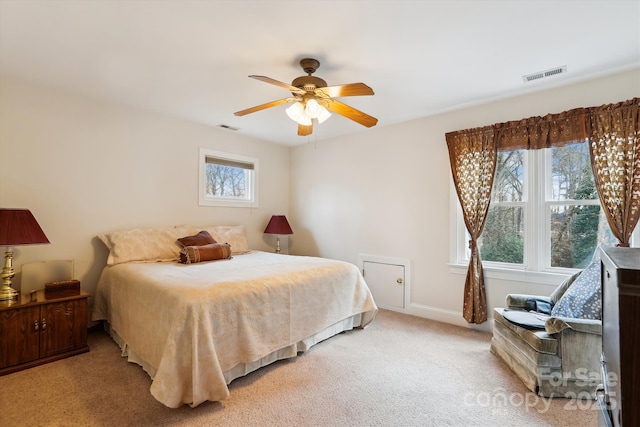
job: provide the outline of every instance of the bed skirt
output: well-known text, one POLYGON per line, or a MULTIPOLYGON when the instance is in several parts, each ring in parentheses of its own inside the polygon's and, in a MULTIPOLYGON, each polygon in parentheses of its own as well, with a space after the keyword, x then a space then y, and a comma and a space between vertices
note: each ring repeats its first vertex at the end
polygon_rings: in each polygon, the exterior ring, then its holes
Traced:
MULTIPOLYGON (((241 363, 223 373, 227 386, 235 379, 239 378, 270 364, 280 360, 296 357, 298 353, 305 352, 313 346, 318 343, 340 333, 356 328, 360 328, 362 323, 362 314, 359 313, 355 315, 336 323, 313 335, 295 343, 272 352, 257 360, 249 363, 241 363)), ((138 364, 150 377, 153 381, 157 369, 140 357, 111 326, 106 320, 103 322, 105 330, 120 347, 122 357, 127 357, 128 362, 138 364)))

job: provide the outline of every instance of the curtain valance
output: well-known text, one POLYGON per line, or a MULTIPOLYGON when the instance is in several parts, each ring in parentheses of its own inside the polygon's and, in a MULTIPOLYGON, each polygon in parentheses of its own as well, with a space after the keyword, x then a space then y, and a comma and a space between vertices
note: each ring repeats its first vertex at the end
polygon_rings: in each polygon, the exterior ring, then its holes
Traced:
POLYGON ((587 135, 585 125, 585 108, 579 108, 556 114, 551 114, 523 119, 518 121, 512 121, 493 125, 497 130, 498 146, 499 151, 510 151, 520 149, 539 149, 560 146, 579 141, 584 141, 587 135))

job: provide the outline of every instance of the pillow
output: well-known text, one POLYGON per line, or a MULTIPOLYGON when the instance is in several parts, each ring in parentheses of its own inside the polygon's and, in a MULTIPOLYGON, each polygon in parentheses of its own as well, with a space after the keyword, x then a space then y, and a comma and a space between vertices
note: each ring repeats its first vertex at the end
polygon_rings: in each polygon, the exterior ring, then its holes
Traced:
POLYGON ((238 226, 221 226, 205 227, 205 228, 217 242, 222 242, 229 243, 231 247, 231 254, 236 255, 245 253, 250 251, 248 244, 244 225, 238 226))
POLYGON ((201 246, 187 246, 182 249, 180 253, 180 262, 186 264, 223 259, 227 259, 231 258, 231 249, 229 244, 225 243, 213 243, 201 246))
POLYGON ((174 226, 170 227, 141 229, 133 229, 102 234, 97 236, 107 247, 110 251, 107 261, 107 265, 112 265, 134 261, 174 261, 179 258, 180 248, 176 242, 177 239, 192 232, 192 227, 188 226, 174 226))
POLYGON ((551 304, 552 306, 555 305, 562 296, 576 279, 581 275, 582 271, 578 271, 571 276, 565 279, 560 286, 555 289, 550 296, 551 304))
POLYGON ((557 317, 563 317, 601 320, 602 299, 601 290, 601 266, 599 250, 597 250, 590 265, 579 275, 553 307, 551 311, 551 315, 557 317))
POLYGON ((207 245, 213 243, 217 243, 215 239, 205 230, 203 230, 198 233, 194 235, 190 236, 183 237, 178 239, 177 240, 178 245, 183 248, 187 246, 202 246, 207 245))

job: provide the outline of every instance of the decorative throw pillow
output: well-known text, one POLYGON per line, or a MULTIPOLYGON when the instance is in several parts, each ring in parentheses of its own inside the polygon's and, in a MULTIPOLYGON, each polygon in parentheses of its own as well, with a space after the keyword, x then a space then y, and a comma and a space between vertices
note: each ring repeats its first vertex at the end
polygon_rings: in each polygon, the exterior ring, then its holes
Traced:
POLYGON ((218 242, 230 243, 232 254, 235 255, 242 254, 250 251, 248 244, 244 225, 240 225, 238 226, 223 226, 205 227, 204 229, 209 232, 214 239, 218 242))
POLYGON ((227 259, 231 258, 231 249, 229 244, 225 243, 213 243, 201 246, 187 246, 182 249, 180 253, 180 262, 186 264, 223 259, 227 259))
POLYGON ((601 319, 602 300, 601 289, 601 263, 598 249, 596 251, 591 264, 579 275, 553 307, 551 314, 552 316, 561 317, 589 319, 601 319))
POLYGON ((126 262, 137 261, 176 261, 179 257, 180 248, 176 243, 176 239, 192 232, 192 227, 188 226, 173 226, 169 227, 140 229, 132 229, 102 234, 97 237, 106 245, 110 252, 107 261, 107 265, 112 265, 126 262))
POLYGON ((218 242, 212 237, 210 233, 205 230, 203 230, 198 233, 194 235, 184 237, 177 239, 178 244, 182 247, 191 246, 202 246, 218 242))

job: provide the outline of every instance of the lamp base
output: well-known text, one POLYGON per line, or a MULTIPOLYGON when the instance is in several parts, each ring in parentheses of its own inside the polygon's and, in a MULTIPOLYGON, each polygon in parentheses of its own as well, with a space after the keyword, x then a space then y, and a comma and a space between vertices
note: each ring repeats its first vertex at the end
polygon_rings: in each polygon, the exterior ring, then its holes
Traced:
POLYGON ((275 253, 279 253, 281 252, 280 243, 280 238, 278 235, 277 238, 275 253))
POLYGON ((20 293, 11 287, 11 279, 16 275, 12 267, 13 252, 10 247, 5 253, 5 263, 0 273, 0 277, 3 283, 0 289, 0 301, 16 300, 20 293))
POLYGON ((19 296, 19 292, 14 289, 10 287, 4 287, 4 285, 0 291, 0 301, 7 301, 16 300, 19 296))

